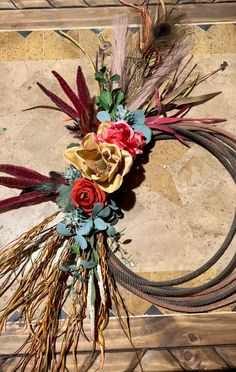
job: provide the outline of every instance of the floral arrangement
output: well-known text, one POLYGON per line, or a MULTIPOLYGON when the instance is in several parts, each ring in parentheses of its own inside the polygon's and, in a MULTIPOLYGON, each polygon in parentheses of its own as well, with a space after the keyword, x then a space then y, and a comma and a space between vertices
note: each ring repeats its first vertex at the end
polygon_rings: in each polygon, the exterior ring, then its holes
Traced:
MULTIPOLYGON (((74 124, 65 126, 77 139, 66 148, 63 155, 67 165, 63 173, 51 172, 46 176, 21 166, 1 164, 0 171, 9 175, 0 177, 0 184, 7 187, 21 189, 21 195, 0 201, 0 212, 50 200, 57 203, 59 212, 47 218, 0 252, 0 278, 5 278, 0 293, 4 294, 12 283, 20 282, 18 288, 7 303, 0 316, 0 331, 4 327, 11 313, 18 308, 30 333, 25 346, 26 352, 14 370, 23 370, 31 360, 34 371, 66 371, 66 356, 71 348, 76 369, 77 359, 76 352, 83 329, 83 320, 89 318, 91 331, 90 340, 101 347, 101 369, 104 361, 105 340, 102 333, 108 322, 109 307, 114 306, 118 317, 125 308, 116 285, 117 282, 135 294, 168 309, 186 312, 204 311, 222 306, 235 300, 235 290, 224 285, 224 295, 218 293, 207 295, 208 287, 215 288, 219 282, 218 278, 204 288, 179 288, 174 286, 187 282, 208 269, 216 261, 216 257, 188 276, 161 283, 150 282, 132 273, 115 255, 121 234, 115 226, 123 216, 117 197, 122 189, 125 176, 132 172, 135 164, 149 148, 149 144, 159 140, 177 139, 187 147, 192 140, 205 147, 223 163, 231 174, 236 141, 234 137, 214 125, 225 120, 217 118, 193 118, 185 116, 194 105, 201 104, 215 97, 219 92, 206 94, 198 97, 190 95, 195 86, 227 66, 225 62, 215 71, 206 76, 200 76, 188 68, 191 57, 185 63, 189 44, 186 40, 186 30, 178 13, 168 12, 162 4, 154 18, 144 8, 128 5, 141 16, 140 40, 133 44, 128 32, 128 18, 115 18, 112 66, 104 64, 104 56, 100 51, 95 65, 85 52, 93 69, 98 91, 97 97, 91 97, 83 72, 79 66, 76 77, 77 92, 73 91, 63 78, 53 70, 53 74, 72 105, 70 105, 38 82, 39 87, 55 105, 47 108, 57 109, 67 115, 74 124), (59 318, 62 307, 69 295, 72 301, 73 310, 67 321, 66 329, 62 332, 59 318), (55 358, 57 338, 62 334, 63 339, 59 357, 55 358), (62 220, 53 226, 53 221, 60 211, 62 220), (31 262, 30 269, 24 269, 31 262), (34 254, 38 257, 31 261, 34 254)), ((120 317, 121 325, 129 338, 128 323, 120 317)), ((62 35, 81 48, 79 43, 61 31, 62 35)), ((231 230, 232 238, 236 230, 231 230)))

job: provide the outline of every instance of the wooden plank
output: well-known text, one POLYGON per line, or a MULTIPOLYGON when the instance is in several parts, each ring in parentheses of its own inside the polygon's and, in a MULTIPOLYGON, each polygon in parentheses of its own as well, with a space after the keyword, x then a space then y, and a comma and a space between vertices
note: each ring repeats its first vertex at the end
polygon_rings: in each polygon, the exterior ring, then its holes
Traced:
POLYGON ((45 0, 14 0, 14 4, 15 4, 17 8, 21 9, 30 8, 50 8, 50 4, 45 0))
MULTIPOLYGON (((133 343, 137 349, 147 349, 186 347, 191 347, 214 345, 232 345, 236 344, 236 313, 213 313, 211 314, 183 315, 130 317, 130 323, 133 343)), ((104 332, 106 343, 106 349, 111 351, 118 350, 131 350, 132 348, 128 340, 120 327, 119 322, 115 319, 110 319, 109 325, 104 332)), ((28 333, 23 333, 19 326, 15 325, 8 328, 6 333, 3 333, 0 339, 0 355, 11 353, 17 349, 24 341, 28 333)), ((85 339, 81 338, 80 343, 80 351, 89 351, 91 347, 90 343, 85 339)), ((85 321, 84 326, 85 331, 89 336, 89 324, 85 321)), ((62 339, 58 339, 58 351, 60 348, 62 339)))
POLYGON ((174 350, 176 349, 171 349, 171 353, 176 359, 183 368, 185 370, 213 370, 217 371, 222 369, 226 370, 228 366, 222 358, 215 352, 213 348, 209 347, 205 348, 192 348, 180 349, 174 350))
MULTIPOLYGON (((108 27, 112 25, 113 19, 115 14, 122 14, 126 13, 130 15, 130 25, 136 25, 140 21, 139 17, 127 7, 117 7, 115 11, 113 7, 92 8, 81 8, 71 9, 67 8, 63 9, 49 9, 27 10, 10 10, 0 11, 0 30, 29 30, 52 29, 73 29, 95 27, 108 27)), ((185 11, 190 24, 221 23, 236 23, 236 5, 231 3, 223 4, 218 3, 213 5, 209 4, 196 4, 178 5, 178 8, 185 11)), ((150 5, 150 10, 154 9, 154 6, 150 5)))
POLYGON ((0 3, 0 10, 3 9, 15 9, 15 7, 13 3, 9 0, 1 0, 0 3))
POLYGON ((227 363, 228 367, 235 367, 236 365, 236 347, 229 346, 223 347, 218 346, 214 348, 216 349, 215 350, 219 355, 220 357, 224 359, 225 363, 227 363))
MULTIPOLYGON (((159 371, 174 371, 176 372, 184 370, 182 368, 166 350, 154 351, 144 351, 146 350, 138 352, 141 364, 144 371, 154 372, 159 371)), ((119 352, 112 352, 106 353, 105 358, 105 363, 103 368, 103 372, 113 372, 130 371, 141 372, 140 364, 137 355, 134 351, 123 352, 117 351, 119 352)), ((6 372, 11 371, 14 365, 18 362, 19 358, 1 359, 0 357, 0 372, 6 372)), ((97 352, 93 359, 92 365, 89 369, 89 371, 94 372, 98 369, 100 362, 100 352, 97 352)), ((80 370, 85 362, 89 359, 90 354, 77 354, 78 364, 78 369, 80 370)), ((67 358, 67 367, 69 371, 74 371, 74 366, 72 358, 70 354, 67 358)), ((28 372, 32 371, 32 367, 30 365, 25 369, 28 372)))

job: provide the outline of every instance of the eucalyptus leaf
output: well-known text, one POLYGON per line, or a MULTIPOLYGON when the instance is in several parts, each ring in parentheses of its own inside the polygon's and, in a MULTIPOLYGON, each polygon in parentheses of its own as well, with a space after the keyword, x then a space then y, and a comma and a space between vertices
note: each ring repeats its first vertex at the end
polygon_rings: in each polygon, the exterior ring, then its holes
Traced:
POLYGON ((107 224, 99 217, 94 220, 94 224, 97 229, 97 230, 102 231, 106 230, 107 228, 107 224))
POLYGON ((76 230, 77 235, 89 235, 89 234, 91 231, 93 227, 93 223, 92 220, 87 220, 79 224, 79 226, 76 230))
POLYGON ((116 230, 114 226, 112 226, 112 225, 108 227, 107 232, 108 236, 114 236, 116 234, 116 230))
POLYGON ((75 147, 79 147, 81 145, 78 143, 70 143, 67 147, 67 149, 75 147))
POLYGON ((80 265, 87 269, 92 269, 96 267, 98 265, 94 262, 92 261, 88 261, 82 260, 80 261, 80 265))
POLYGON ((134 132, 135 131, 140 132, 144 135, 146 139, 146 143, 149 143, 151 141, 152 133, 151 129, 148 126, 144 125, 138 125, 137 124, 133 125, 134 132))
POLYGON ((59 196, 58 197, 56 201, 59 206, 60 207, 62 208, 67 206, 70 202, 71 188, 71 186, 67 185, 61 185, 58 189, 59 196))
POLYGON ((131 113, 133 113, 134 121, 135 125, 143 125, 145 120, 145 116, 143 111, 141 110, 136 110, 131 113))
POLYGON ((111 119, 111 118, 110 114, 106 111, 99 111, 97 115, 96 115, 98 120, 101 122, 108 121, 112 120, 111 119))
POLYGON ((69 268, 68 269, 72 270, 73 271, 77 271, 78 269, 79 268, 75 265, 71 265, 67 267, 69 268))
POLYGON ((111 212, 111 210, 109 206, 107 206, 101 210, 97 215, 102 218, 108 218, 110 216, 111 212))
POLYGON ((64 266, 61 266, 59 267, 61 271, 66 272, 70 271, 69 270, 68 268, 64 266))
POLYGON ((100 203, 96 203, 92 210, 92 216, 96 216, 103 208, 103 205, 100 203))
POLYGON ((82 250, 86 249, 88 245, 87 240, 81 235, 77 234, 75 237, 75 240, 78 245, 79 245, 82 250))
POLYGON ((70 236, 74 235, 66 226, 63 222, 59 223, 58 222, 56 229, 58 234, 66 237, 70 237, 70 236))

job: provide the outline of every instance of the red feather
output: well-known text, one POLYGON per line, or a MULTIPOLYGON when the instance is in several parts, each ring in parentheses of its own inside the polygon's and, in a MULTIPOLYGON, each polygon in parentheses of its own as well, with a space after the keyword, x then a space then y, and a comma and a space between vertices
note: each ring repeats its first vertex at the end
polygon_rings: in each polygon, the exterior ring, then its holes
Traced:
POLYGON ((83 111, 84 109, 85 111, 85 107, 83 107, 83 104, 79 97, 77 96, 67 83, 56 71, 52 71, 53 75, 55 76, 61 87, 64 92, 71 101, 77 111, 79 115, 78 116, 80 117, 83 111))
POLYGON ((70 106, 64 101, 59 97, 50 91, 46 88, 40 83, 37 82, 37 84, 40 88, 51 100, 51 101, 65 113, 73 119, 75 119, 79 117, 78 113, 70 106))
POLYGON ((7 177, 0 177, 0 185, 5 186, 9 188, 23 189, 25 188, 34 186, 42 183, 42 181, 36 180, 31 180, 27 178, 23 178, 7 177))
POLYGON ((80 66, 78 66, 77 73, 77 89, 78 95, 80 98, 87 112, 89 111, 91 103, 90 94, 85 80, 84 75, 80 66))
POLYGON ((6 173, 19 178, 23 178, 31 180, 42 181, 40 182, 48 180, 48 177, 41 174, 33 170, 29 169, 25 167, 12 165, 10 164, 0 164, 0 172, 6 173))
POLYGON ((0 213, 13 209, 33 204, 37 204, 51 200, 55 200, 56 196, 49 196, 42 192, 32 192, 24 194, 14 197, 13 197, 0 201, 0 213))

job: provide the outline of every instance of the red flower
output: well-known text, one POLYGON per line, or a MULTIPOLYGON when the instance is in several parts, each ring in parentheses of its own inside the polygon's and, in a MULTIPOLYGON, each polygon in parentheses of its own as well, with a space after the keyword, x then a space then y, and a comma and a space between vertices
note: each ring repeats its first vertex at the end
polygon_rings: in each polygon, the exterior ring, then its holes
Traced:
POLYGON ((96 139, 99 142, 105 142, 117 145, 121 149, 128 151, 133 158, 138 154, 143 153, 142 148, 146 144, 144 135, 141 133, 133 130, 129 124, 122 120, 116 122, 109 121, 101 123, 98 129, 96 139))
POLYGON ((73 203, 76 208, 82 208, 86 214, 91 214, 93 208, 96 203, 100 203, 104 206, 106 203, 106 193, 102 190, 100 188, 97 184, 87 179, 84 178, 78 179, 74 182, 71 194, 71 199, 73 203))

